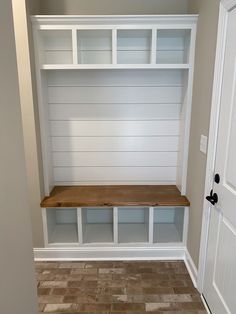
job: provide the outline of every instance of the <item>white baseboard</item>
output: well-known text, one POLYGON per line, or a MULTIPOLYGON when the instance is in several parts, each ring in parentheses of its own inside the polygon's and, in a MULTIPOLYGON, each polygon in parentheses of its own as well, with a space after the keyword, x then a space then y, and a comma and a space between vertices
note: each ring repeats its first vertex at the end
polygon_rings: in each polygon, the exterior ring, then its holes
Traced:
POLYGON ((34 248, 34 256, 36 261, 76 261, 115 260, 185 260, 185 247, 161 247, 157 248, 143 247, 121 247, 117 248, 113 247, 83 247, 78 248, 34 248))
POLYGON ((192 258, 187 249, 186 248, 185 255, 185 259, 184 259, 186 267, 188 271, 193 283, 195 288, 197 288, 197 281, 198 273, 197 268, 195 264, 192 259, 192 258))
POLYGON ((201 295, 201 299, 203 303, 207 313, 210 314, 212 314, 206 302, 204 297, 202 296, 204 295, 201 295))

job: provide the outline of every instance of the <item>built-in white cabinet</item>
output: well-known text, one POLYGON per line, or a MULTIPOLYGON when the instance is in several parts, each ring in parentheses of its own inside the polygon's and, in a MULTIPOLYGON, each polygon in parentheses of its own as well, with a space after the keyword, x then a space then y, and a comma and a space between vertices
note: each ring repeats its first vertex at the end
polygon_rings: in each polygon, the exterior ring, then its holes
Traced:
POLYGON ((46 232, 45 242, 46 246, 62 246, 67 245, 78 246, 93 246, 98 244, 118 246, 137 245, 144 245, 153 246, 173 244, 184 244, 186 240, 186 228, 188 221, 188 207, 131 207, 102 207, 70 208, 51 208, 43 209, 43 215, 46 232))
POLYGON ((39 30, 36 32, 38 40, 37 44, 40 50, 40 64, 41 68, 50 69, 50 64, 52 69, 55 69, 55 65, 65 65, 64 68, 80 68, 80 65, 92 65, 105 65, 109 65, 113 68, 119 68, 119 65, 135 65, 142 68, 146 66, 148 69, 150 66, 158 68, 158 64, 162 68, 164 63, 168 69, 168 65, 176 65, 177 68, 189 68, 189 58, 191 46, 191 29, 161 29, 150 27, 150 29, 121 29, 117 28, 95 29, 51 29, 39 30))
MULTIPOLYGON (((146 15, 144 16, 32 16, 38 96, 45 196, 49 196, 54 186, 146 185, 158 185, 177 186, 183 196, 186 192, 186 185, 191 109, 197 15, 146 15)), ((101 207, 59 208, 43 208, 45 242, 47 246, 126 246, 159 246, 184 245, 187 231, 187 207, 150 207, 141 202, 136 206, 116 206, 108 203, 101 207)))
POLYGON ((170 68, 189 69, 192 64, 192 57, 194 46, 197 16, 191 15, 184 16, 139 16, 119 17, 115 16, 99 17, 100 16, 87 17, 87 21, 83 16, 73 17, 67 16, 63 17, 51 16, 45 17, 37 16, 33 16, 32 19, 34 26, 34 33, 36 49, 40 54, 38 66, 42 69, 54 69, 105 68, 170 68))
POLYGON ((120 65, 136 65, 136 67, 143 67, 150 65, 157 67, 165 64, 174 65, 178 68, 189 68, 189 61, 191 38, 191 29, 158 29, 149 27, 151 29, 121 29, 117 28, 103 29, 77 29, 74 32, 74 28, 69 30, 65 29, 50 29, 40 30, 36 33, 38 38, 38 44, 41 51, 40 64, 42 68, 49 69, 51 65, 59 64, 72 65, 79 68, 80 64, 87 65, 111 65, 114 69, 120 65), (72 57, 77 55, 77 59, 72 57), (75 32, 76 36, 72 37, 75 32))
POLYGON ((127 184, 140 185, 177 185, 183 195, 186 191, 186 174, 188 154, 194 58, 194 48, 197 16, 192 15, 184 16, 95 16, 91 17, 77 16, 32 16, 34 34, 37 81, 38 87, 39 109, 44 176, 45 195, 49 195, 54 186, 63 185, 123 185, 127 184))

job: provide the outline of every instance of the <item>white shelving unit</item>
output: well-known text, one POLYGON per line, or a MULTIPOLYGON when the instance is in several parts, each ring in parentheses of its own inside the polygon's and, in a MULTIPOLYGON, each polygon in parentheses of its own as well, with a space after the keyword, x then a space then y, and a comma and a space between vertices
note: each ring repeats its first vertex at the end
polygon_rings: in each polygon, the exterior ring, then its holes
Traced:
POLYGON ((176 184, 184 196, 186 189, 186 174, 188 155, 195 39, 197 16, 193 15, 184 16, 36 16, 32 17, 34 33, 42 149, 43 159, 45 194, 49 195, 52 188, 56 185, 145 184, 176 184))
POLYGON ((59 68, 66 68, 70 69, 77 68, 88 68, 95 67, 99 64, 99 68, 120 68, 120 64, 125 68, 164 68, 189 68, 189 58, 191 46, 191 33, 192 29, 161 29, 150 27, 150 29, 130 29, 128 26, 127 29, 119 29, 119 27, 107 29, 58 29, 51 28, 40 30, 36 33, 38 40, 38 45, 41 51, 40 65, 42 69, 56 69, 56 64, 60 65, 59 68), (72 35, 76 32, 76 36, 72 35))
POLYGON ((188 221, 188 207, 164 207, 160 208, 144 207, 126 207, 110 208, 106 207, 80 208, 75 209, 69 208, 51 208, 43 209, 44 224, 47 228, 46 233, 45 245, 49 247, 56 246, 72 245, 83 246, 110 245, 118 247, 130 245, 134 246, 143 244, 146 246, 157 246, 170 243, 173 244, 183 245, 186 240, 186 228, 188 221))
MULTIPOLYGON (((187 171, 195 45, 197 15, 138 15, 136 16, 32 16, 34 39, 39 110, 44 178, 45 196, 49 196, 53 186, 100 185, 175 185, 185 196, 187 171)), ((165 208, 133 207, 113 208, 105 208, 85 208, 71 209, 62 209, 63 215, 73 217, 70 221, 58 218, 61 209, 51 208, 43 209, 46 246, 66 245, 93 246, 100 244, 106 246, 141 246, 167 247, 173 244, 184 248, 186 239, 188 208, 165 208), (78 220, 74 220, 76 210, 78 220)))
POLYGON ((34 28, 34 36, 36 40, 36 50, 41 52, 41 57, 38 64, 39 68, 44 69, 126 69, 144 68, 169 69, 189 69, 192 65, 192 55, 194 51, 194 47, 197 17, 196 15, 162 16, 152 16, 62 16, 32 16, 32 20, 34 28))

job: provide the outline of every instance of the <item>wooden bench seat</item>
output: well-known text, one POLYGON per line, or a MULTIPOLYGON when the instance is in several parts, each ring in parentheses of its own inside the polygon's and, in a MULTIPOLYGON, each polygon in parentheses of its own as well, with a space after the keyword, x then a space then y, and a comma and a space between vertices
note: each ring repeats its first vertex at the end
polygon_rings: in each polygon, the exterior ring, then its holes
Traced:
POLYGON ((189 206, 190 204, 187 198, 181 194, 177 187, 173 185, 125 185, 115 186, 108 185, 110 186, 55 186, 49 197, 45 197, 41 203, 41 207, 45 208, 58 207, 101 207, 108 206, 110 207, 123 206, 189 206))

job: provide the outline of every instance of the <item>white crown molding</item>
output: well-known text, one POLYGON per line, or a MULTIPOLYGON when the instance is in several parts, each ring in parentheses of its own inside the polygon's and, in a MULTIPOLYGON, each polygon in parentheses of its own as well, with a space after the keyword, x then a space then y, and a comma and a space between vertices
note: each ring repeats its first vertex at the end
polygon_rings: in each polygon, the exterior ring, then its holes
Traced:
POLYGON ((104 24, 115 24, 113 23, 130 25, 139 23, 140 24, 153 24, 151 25, 159 24, 174 23, 182 25, 183 24, 197 24, 198 15, 32 15, 31 20, 34 25, 53 25, 63 23, 63 25, 68 24, 72 25, 75 24, 97 24, 95 25, 104 24))

